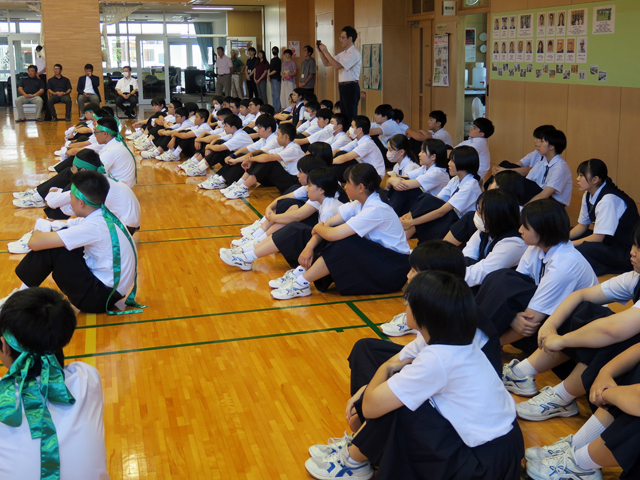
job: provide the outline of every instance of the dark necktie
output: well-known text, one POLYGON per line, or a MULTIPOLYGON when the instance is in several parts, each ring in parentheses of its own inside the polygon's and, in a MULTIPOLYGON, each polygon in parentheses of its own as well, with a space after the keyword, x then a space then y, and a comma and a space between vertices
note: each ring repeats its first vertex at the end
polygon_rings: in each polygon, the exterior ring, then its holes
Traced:
POLYGON ((550 166, 548 165, 544 168, 546 168, 545 172, 543 176, 542 181, 541 183, 545 184, 550 168, 550 166))
POLYGON ((542 261, 541 264, 539 277, 539 281, 540 283, 545 273, 546 267, 546 265, 544 261, 542 261))

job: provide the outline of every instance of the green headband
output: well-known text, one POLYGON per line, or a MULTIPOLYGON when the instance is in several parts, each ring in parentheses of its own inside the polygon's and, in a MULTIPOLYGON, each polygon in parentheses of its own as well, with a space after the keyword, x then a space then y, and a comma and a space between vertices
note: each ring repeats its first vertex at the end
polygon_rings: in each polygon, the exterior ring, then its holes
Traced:
POLYGON ((127 144, 124 140, 124 138, 121 133, 115 132, 112 130, 99 124, 96 124, 96 129, 99 131, 103 131, 114 137, 117 141, 122 143, 126 148, 132 157, 135 169, 135 177, 137 183, 137 163, 134 155, 129 148, 127 144))
POLYGON ((94 202, 90 200, 72 184, 70 190, 74 196, 88 205, 95 208, 101 208, 105 221, 109 230, 112 245, 114 285, 106 303, 106 312, 110 315, 120 315, 138 313, 142 313, 141 309, 146 307, 135 302, 135 297, 137 290, 137 269, 138 261, 136 249, 132 239, 128 231, 117 217, 105 205, 94 202), (136 310, 119 311, 117 312, 109 310, 109 304, 112 297, 117 290, 121 277, 121 265, 120 244, 116 228, 120 229, 128 240, 134 253, 135 264, 134 287, 124 303, 128 306, 135 306, 136 310))
POLYGON ((73 161, 73 165, 78 168, 81 168, 87 170, 92 170, 97 171, 104 174, 106 173, 104 166, 104 165, 97 166, 91 163, 85 161, 75 156, 73 161))
POLYGON ((55 355, 48 353, 40 355, 29 351, 20 345, 10 332, 4 332, 2 335, 9 346, 14 350, 20 353, 19 357, 13 362, 8 372, 0 381, 0 422, 12 427, 19 427, 22 423, 22 407, 23 403, 32 439, 40 438, 41 468, 41 480, 60 480, 60 459, 57 432, 47 405, 48 402, 60 405, 73 405, 75 400, 65 384, 64 372, 55 355), (39 358, 41 364, 40 383, 30 371, 37 362, 39 358), (16 398, 16 382, 18 386, 18 393, 16 398))

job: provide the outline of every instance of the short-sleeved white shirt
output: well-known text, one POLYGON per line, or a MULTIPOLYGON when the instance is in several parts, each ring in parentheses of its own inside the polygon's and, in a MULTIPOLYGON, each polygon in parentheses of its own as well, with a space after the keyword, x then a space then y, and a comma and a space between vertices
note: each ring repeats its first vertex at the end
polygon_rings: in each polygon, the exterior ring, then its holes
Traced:
POLYGON ((197 137, 201 134, 206 133, 208 134, 213 130, 207 122, 204 122, 198 126, 195 125, 189 129, 195 134, 196 138, 197 137))
POLYGON ((443 167, 438 167, 434 164, 428 168, 424 166, 416 170, 409 172, 407 176, 411 179, 415 179, 419 182, 421 190, 434 196, 438 196, 442 189, 446 187, 450 180, 448 172, 443 167))
POLYGON ((242 126, 245 127, 256 120, 257 116, 254 114, 248 113, 242 120, 242 126))
POLYGON ((534 150, 521 159, 520 162, 523 167, 528 167, 532 168, 536 165, 541 161, 544 160, 544 156, 540 154, 537 150, 534 150))
POLYGON ((401 222, 392 207, 382 201, 378 193, 373 192, 367 199, 364 205, 355 200, 341 206, 339 212, 343 220, 360 236, 375 242, 387 248, 403 254, 409 254, 410 250, 401 222))
POLYGON ((136 167, 135 160, 132 154, 123 143, 114 138, 106 143, 100 151, 99 155, 107 173, 111 174, 117 179, 125 183, 132 188, 136 183, 136 167))
POLYGON ((544 161, 538 162, 529 173, 526 178, 535 182, 543 189, 547 187, 551 187, 556 191, 552 194, 552 198, 567 206, 570 205, 573 182, 570 168, 560 155, 556 155, 550 162, 544 161), (549 171, 544 182, 543 180, 547 166, 549 166, 549 171))
POLYGON ((442 128, 436 132, 432 133, 432 138, 442 140, 446 145, 453 146, 453 140, 450 134, 443 128, 442 128))
MULTIPOLYGON (((480 285, 488 274, 500 269, 514 267, 518 265, 521 258, 527 249, 527 246, 521 237, 509 237, 501 240, 496 244, 491 252, 483 259, 472 265, 466 267, 465 280, 470 287, 480 285)), ((476 231, 471 237, 469 241, 463 250, 463 255, 477 261, 480 257, 481 238, 480 231, 476 231)))
POLYGON ((287 173, 291 175, 296 175, 298 172, 297 166, 298 160, 305 155, 300 146, 296 142, 291 142, 285 147, 280 147, 268 152, 270 154, 276 154, 281 158, 280 163, 287 173))
POLYGON ((382 133, 379 135, 379 139, 382 144, 386 148, 388 140, 392 137, 397 134, 405 134, 394 120, 391 119, 384 122, 380 125, 374 122, 371 125, 371 129, 378 128, 382 129, 382 133))
POLYGON ((310 200, 306 203, 312 206, 318 210, 319 214, 318 221, 322 223, 327 221, 337 214, 341 205, 344 205, 338 198, 326 197, 321 204, 310 200))
POLYGON ((243 129, 239 129, 233 133, 231 137, 224 142, 224 144, 231 152, 250 146, 254 143, 252 138, 243 129))
MULTIPOLYGON (((633 299, 635 287, 640 279, 640 274, 634 271, 631 271, 612 278, 602 283, 601 287, 604 294, 610 302, 617 302, 623 304, 625 304, 633 299)), ((634 308, 640 308, 640 300, 633 305, 634 308)))
POLYGON ((339 132, 339 133, 332 135, 327 141, 328 144, 331 145, 333 151, 338 151, 343 149, 347 145, 352 141, 345 132, 339 132))
POLYGON ((320 130, 320 127, 318 127, 318 121, 317 117, 313 117, 315 118, 308 120, 303 123, 297 128, 297 132, 299 133, 303 133, 312 134, 320 130))
MULTIPOLYGON (((111 238, 106 222, 103 217, 102 210, 97 209, 86 217, 82 222, 57 232, 65 246, 70 251, 84 246, 84 256, 85 262, 95 277, 108 287, 113 287, 114 283, 113 272, 113 255, 111 238)), ((125 298, 132 288, 135 280, 135 256, 128 237, 120 229, 116 227, 120 247, 121 261, 121 276, 118 291, 125 298)))
POLYGON ((273 133, 265 139, 262 138, 245 148, 250 152, 260 150, 267 152, 271 150, 275 149, 279 147, 277 140, 277 133, 273 133))
POLYGON ((381 177, 385 176, 384 160, 380 151, 369 135, 365 135, 359 139, 353 151, 357 153, 362 162, 367 163, 373 166, 381 177))
MULTIPOLYGON (((612 194, 607 194, 598 202, 595 208, 596 219, 594 227, 594 234, 613 236, 618 228, 619 222, 627 207, 626 203, 619 196, 612 194)), ((582 225, 591 225, 591 221, 586 204, 585 198, 590 201, 592 205, 596 202, 600 195, 602 190, 606 184, 606 181, 592 196, 587 192, 584 193, 578 223, 582 225)))
POLYGON ((219 75, 223 75, 230 74, 233 68, 233 64, 231 58, 225 55, 223 56, 219 56, 216 63, 217 69, 219 75))
POLYGON ((133 90, 139 90, 139 84, 137 79, 131 76, 128 78, 123 77, 117 81, 115 89, 120 91, 124 94, 129 94, 133 90))
POLYGON ((343 68, 339 70, 339 82, 343 82, 358 81, 360 76, 361 64, 361 55, 353 45, 346 50, 335 55, 334 58, 337 62, 341 64, 343 68))
POLYGON ((387 381, 388 386, 397 398, 408 408, 413 411, 417 410, 425 401, 429 401, 452 425, 464 443, 470 447, 476 447, 507 434, 511 429, 516 415, 515 402, 502 383, 488 359, 475 341, 468 345, 427 344, 421 334, 400 352, 399 356, 402 361, 413 358, 412 363, 405 366, 387 381))
MULTIPOLYGON (((59 447, 60 465, 60 480, 109 480, 106 452, 103 415, 104 407, 104 399, 100 375, 94 367, 82 362, 73 362, 64 367, 65 384, 75 399, 74 405, 58 405, 48 401, 47 406, 56 429, 59 447)), ((41 480, 40 439, 32 439, 23 405, 22 416, 22 424, 18 427, 12 427, 0 422, 0 479, 41 480)))
POLYGON ((411 157, 405 156, 401 161, 396 163, 393 168, 393 173, 400 176, 406 176, 410 172, 421 169, 420 165, 411 160, 411 157))
POLYGON ((464 146, 470 146, 474 148, 478 152, 479 158, 479 166, 478 175, 482 180, 486 174, 490 169, 491 166, 490 151, 489 151, 487 139, 480 137, 475 138, 470 138, 467 140, 460 143, 455 147, 464 146))
POLYGON ((327 142, 334 136, 330 131, 325 128, 323 128, 311 134, 307 137, 310 145, 317 142, 327 142))
POLYGON ((534 295, 527 306, 538 312, 548 315, 552 314, 558 306, 567 296, 575 291, 596 285, 599 283, 592 267, 580 252, 575 248, 571 242, 566 242, 554 246, 545 254, 543 250, 536 246, 529 246, 522 257, 517 268, 518 272, 527 275, 533 279, 538 287, 534 295), (545 272, 540 280, 541 265, 545 262, 545 272))
POLYGON ((476 203, 478 198, 482 192, 479 184, 473 175, 469 174, 460 181, 458 177, 454 176, 440 192, 437 197, 453 206, 456 213, 461 218, 465 213, 476 210, 476 203))

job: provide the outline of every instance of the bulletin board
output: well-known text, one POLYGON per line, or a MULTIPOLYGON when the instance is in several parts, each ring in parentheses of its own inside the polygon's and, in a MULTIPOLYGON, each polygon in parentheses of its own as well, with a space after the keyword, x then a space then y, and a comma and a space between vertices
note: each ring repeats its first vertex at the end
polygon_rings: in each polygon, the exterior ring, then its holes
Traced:
POLYGON ((369 90, 382 90, 381 59, 382 52, 381 44, 366 44, 362 46, 362 88, 369 90))
POLYGON ((640 25, 640 3, 636 0, 618 0, 606 2, 578 4, 493 14, 491 18, 491 40, 488 45, 487 60, 491 79, 499 80, 593 85, 623 87, 640 87, 640 37, 637 30, 640 25))

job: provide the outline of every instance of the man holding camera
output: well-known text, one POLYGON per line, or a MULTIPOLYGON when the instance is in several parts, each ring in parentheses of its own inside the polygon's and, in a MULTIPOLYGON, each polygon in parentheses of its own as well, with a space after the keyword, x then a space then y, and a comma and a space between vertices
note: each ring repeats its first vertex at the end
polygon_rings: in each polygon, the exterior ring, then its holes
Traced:
POLYGON ((359 80, 361 65, 361 55, 354 46, 357 36, 356 30, 350 26, 345 26, 342 30, 339 38, 343 51, 337 54, 333 57, 328 51, 326 46, 319 39, 317 44, 321 59, 323 63, 326 67, 332 67, 339 71, 339 89, 341 113, 345 115, 349 122, 357 115, 360 93, 359 80))

